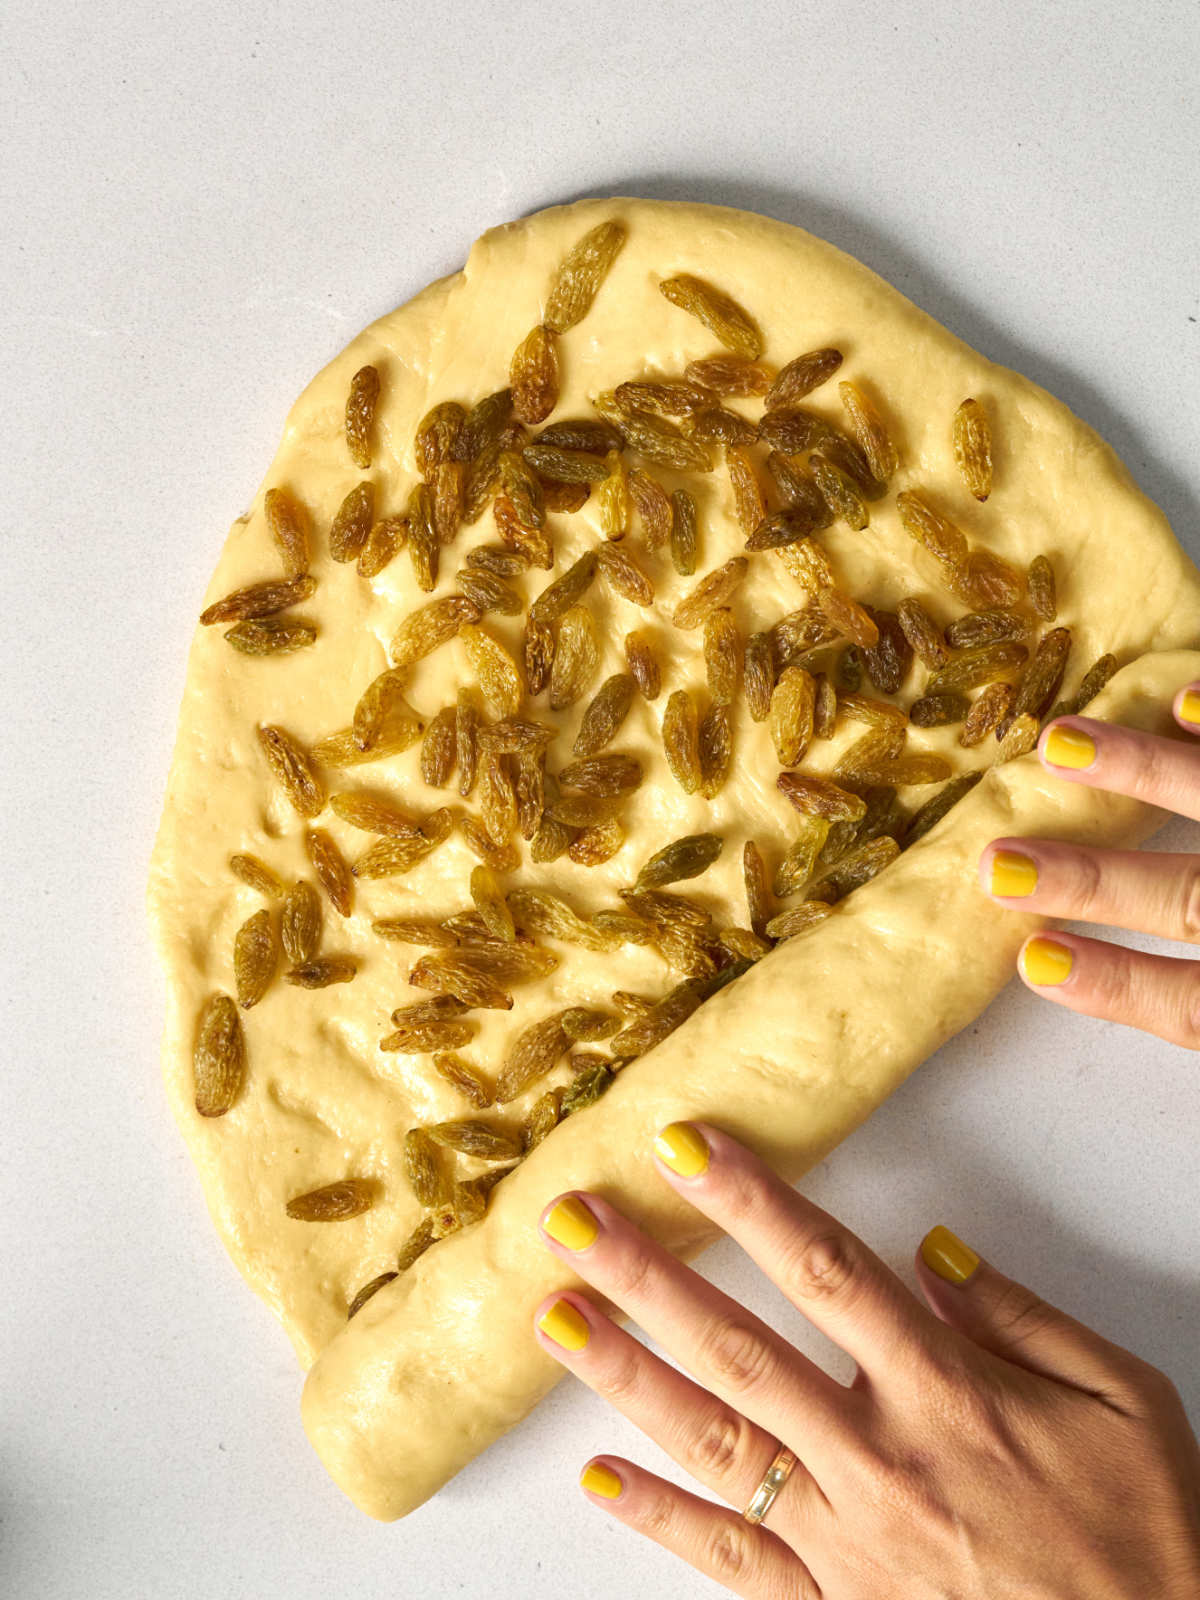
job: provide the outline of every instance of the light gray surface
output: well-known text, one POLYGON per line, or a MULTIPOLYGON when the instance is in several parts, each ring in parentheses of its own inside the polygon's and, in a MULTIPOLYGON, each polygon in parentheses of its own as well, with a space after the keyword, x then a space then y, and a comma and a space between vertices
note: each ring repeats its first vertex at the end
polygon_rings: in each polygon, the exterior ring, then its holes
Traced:
MULTIPOLYGON (((3 1204, 6 1290, 0 1322, 0 1592, 24 1600, 364 1595, 643 1596, 711 1591, 581 1501, 574 1472, 601 1447, 657 1460, 629 1427, 570 1384, 407 1523, 384 1528, 359 1517, 328 1483, 299 1429, 299 1376, 284 1338, 223 1259, 165 1105, 156 1066, 161 994, 143 928, 142 891, 196 604, 223 537, 271 458, 286 409, 311 374, 365 323, 460 261, 476 232, 518 213, 594 191, 709 199, 767 211, 810 228, 861 257, 961 336, 1058 392, 1109 439, 1197 550, 1197 222, 1193 149, 1199 36, 1192 6, 1005 5, 955 20, 944 6, 528 5, 118 7, 110 3, 25 10, 4 39, 6 354, 4 481, 4 945, 3 1204)), ((1195 1213, 1196 1061, 1180 1050, 1064 1014, 1012 988, 819 1170, 807 1186, 902 1267, 926 1225, 944 1218, 1006 1268, 1172 1371, 1200 1413, 1195 1213)), ((768 1314, 779 1306, 728 1247, 706 1269, 768 1314)), ((1196 844, 1198 831, 1177 825, 1159 843, 1196 844)))

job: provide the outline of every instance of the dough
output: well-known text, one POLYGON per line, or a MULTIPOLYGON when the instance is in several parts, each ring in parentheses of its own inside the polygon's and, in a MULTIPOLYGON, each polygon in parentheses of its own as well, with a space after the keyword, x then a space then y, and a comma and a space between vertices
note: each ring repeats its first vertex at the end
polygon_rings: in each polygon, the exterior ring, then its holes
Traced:
MULTIPOLYGON (((705 1242, 647 1162, 652 1132, 672 1117, 704 1115, 744 1137, 795 1178, 856 1126, 927 1054, 976 1015, 1002 986, 1032 919, 997 910, 977 888, 975 858, 996 833, 1028 831, 1116 841, 1139 837, 1153 822, 1145 808, 1049 780, 1032 757, 995 770, 930 834, 816 931, 788 942, 709 1002, 661 1048, 629 1067, 595 1109, 564 1123, 497 1191, 483 1223, 438 1245, 345 1324, 346 1303, 388 1266, 420 1213, 402 1177, 399 1150, 408 1126, 464 1114, 462 1100, 417 1059, 378 1052, 390 1009, 418 998, 404 980, 415 951, 378 945, 374 917, 462 908, 472 856, 456 838, 406 877, 358 887, 354 916, 343 922, 327 910, 324 949, 360 959, 355 983, 310 993, 276 984, 245 1021, 250 1066, 243 1095, 226 1117, 204 1121, 193 1110, 191 1060, 196 1014, 214 989, 230 992, 233 933, 264 901, 228 873, 230 852, 253 850, 286 877, 311 876, 296 817, 266 781, 254 726, 273 720, 307 743, 346 724, 358 693, 386 665, 385 646, 401 617, 422 601, 403 555, 369 585, 324 555, 324 530, 359 475, 347 456, 341 421, 350 375, 372 361, 385 378, 371 475, 382 512, 401 509, 415 475, 410 442, 418 419, 438 399, 472 400, 502 382, 512 350, 537 318, 550 271, 584 230, 618 214, 630 236, 588 319, 563 337, 561 416, 586 414, 588 396, 633 375, 672 375, 716 346, 704 327, 658 295, 658 277, 687 270, 717 280, 756 315, 772 362, 831 343, 884 400, 903 463, 890 488, 925 487, 977 539, 1018 564, 1049 554, 1074 642, 1065 693, 1105 650, 1123 664, 1094 713, 1164 727, 1172 690, 1200 672, 1200 658, 1174 653, 1200 640, 1200 581, 1165 524, 1102 441, 1042 390, 970 351, 863 267, 798 229, 720 208, 628 200, 579 203, 493 231, 477 243, 465 268, 364 332, 311 385, 294 408, 264 487, 289 486, 312 513, 319 590, 303 611, 321 628, 315 648, 262 662, 234 655, 216 627, 196 634, 151 888, 152 915, 168 981, 165 1063, 168 1089, 218 1229, 240 1270, 282 1320, 307 1366, 304 1423, 334 1478, 371 1515, 401 1516, 528 1410, 559 1373, 530 1335, 531 1310, 565 1275, 536 1240, 538 1211, 561 1188, 600 1188, 684 1252, 705 1242), (997 438, 996 490, 976 509, 955 476, 948 420, 968 393, 987 404, 997 438), (384 1198, 361 1218, 323 1226, 289 1220, 287 1198, 353 1173, 375 1177, 384 1198)), ((739 722, 736 776, 714 803, 683 795, 667 776, 656 732, 665 698, 635 708, 616 743, 646 761, 647 781, 629 810, 626 848, 594 870, 522 867, 512 879, 551 887, 582 907, 612 903, 650 852, 683 833, 713 829, 728 843, 697 891, 740 907, 741 842, 755 836, 778 854, 793 830, 765 727, 739 722)), ((488 1014, 470 1055, 494 1067, 512 1034, 556 1005, 605 1002, 615 987, 662 993, 674 980, 633 946, 611 956, 570 951, 545 984, 521 990, 513 1014, 488 1014)), ((916 592, 952 616, 932 566, 900 527, 890 493, 861 535, 838 524, 822 537, 844 588, 879 605, 916 592)), ((632 626, 659 632, 672 662, 696 676, 697 635, 672 638, 665 620, 690 585, 658 561, 653 619, 606 595, 593 605, 607 642, 598 677, 621 669, 620 638, 632 626)), ((207 599, 277 572, 259 493, 226 542, 207 599)), ((723 472, 699 481, 700 575, 742 548, 723 472)), ((805 602, 776 561, 758 559, 736 602, 744 629, 805 602)), ((408 697, 428 717, 473 676, 457 641, 419 665, 408 697)), ((421 784, 413 753, 339 775, 347 787, 390 788, 418 811, 447 799, 421 784)), ((597 539, 595 497, 577 516, 557 519, 558 572, 597 539)), ((912 730, 909 748, 947 751, 960 767, 990 754, 957 751, 954 729, 912 730)), ((325 813, 321 820, 352 855, 363 839, 325 813)), ((488 514, 460 539, 462 549, 493 538, 488 514)), ((837 419, 836 387, 805 402, 837 419)), ((832 765, 852 733, 805 766, 832 765)), ((487 629, 511 642, 513 624, 488 616, 487 629)), ((438 594, 451 592, 456 560, 445 560, 438 594)))

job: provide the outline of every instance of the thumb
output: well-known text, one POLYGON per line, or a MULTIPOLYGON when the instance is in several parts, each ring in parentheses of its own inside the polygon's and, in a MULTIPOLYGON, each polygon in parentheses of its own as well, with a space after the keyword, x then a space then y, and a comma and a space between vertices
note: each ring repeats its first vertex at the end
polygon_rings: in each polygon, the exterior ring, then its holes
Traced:
POLYGON ((1134 1357, 1040 1298, 1035 1292, 998 1272, 947 1228, 939 1225, 928 1232, 917 1253, 917 1269, 922 1292, 937 1317, 980 1347, 1030 1372, 1097 1395, 1110 1395, 1126 1390, 1134 1357))

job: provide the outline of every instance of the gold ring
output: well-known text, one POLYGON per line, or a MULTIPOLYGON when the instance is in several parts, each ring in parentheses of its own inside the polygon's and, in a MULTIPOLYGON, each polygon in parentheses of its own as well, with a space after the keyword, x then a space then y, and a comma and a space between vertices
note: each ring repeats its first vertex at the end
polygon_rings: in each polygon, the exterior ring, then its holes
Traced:
POLYGON ((797 1456, 789 1447, 781 1446, 743 1513, 744 1520, 751 1525, 757 1525, 762 1522, 780 1490, 788 1480, 797 1463, 797 1456))

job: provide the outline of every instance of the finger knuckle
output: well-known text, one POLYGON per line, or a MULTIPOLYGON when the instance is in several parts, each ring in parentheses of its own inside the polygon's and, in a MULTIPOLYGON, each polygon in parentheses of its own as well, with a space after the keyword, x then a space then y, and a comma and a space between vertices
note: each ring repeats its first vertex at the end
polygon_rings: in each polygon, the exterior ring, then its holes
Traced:
POLYGON ((699 1426, 689 1430, 684 1444, 685 1466, 693 1475, 711 1480, 722 1480, 733 1476, 747 1458, 753 1429, 747 1419, 720 1408, 700 1420, 699 1426))
POLYGON ((765 1173, 753 1168, 737 1168, 727 1173, 722 1198, 722 1206, 728 1226, 726 1231, 736 1231, 737 1225, 748 1220, 761 1218, 770 1208, 773 1200, 771 1181, 765 1173))
POLYGON ((673 1544, 673 1537, 677 1523, 676 1504, 671 1495, 665 1492, 650 1493, 641 1503, 636 1520, 641 1531, 657 1542, 667 1545, 673 1544))
POLYGON ((757 1329, 740 1322, 716 1319, 700 1343, 699 1360, 704 1371, 719 1385, 742 1393, 760 1388, 767 1384, 775 1370, 775 1356, 768 1342, 757 1329))
POLYGON ((835 1228, 800 1237, 784 1250, 780 1271, 781 1285, 787 1293, 806 1300, 830 1299, 835 1296, 843 1299, 852 1292, 859 1276, 855 1253, 847 1236, 835 1228))
POLYGON ((653 1262, 649 1251, 632 1239, 622 1243, 606 1264, 606 1289, 617 1301, 642 1302, 650 1292, 653 1262))
POLYGON ((619 1409, 623 1408, 637 1397, 641 1381, 640 1366, 637 1353, 629 1349, 622 1349, 619 1354, 615 1354, 606 1368, 596 1379, 595 1388, 601 1396, 619 1409))
POLYGON ((1051 1308, 1032 1291, 1017 1283, 1008 1283, 993 1306, 990 1320, 994 1331, 1010 1347, 1017 1347, 1037 1337, 1052 1323, 1054 1314, 1051 1308))
POLYGON ((1092 914, 1103 908, 1104 895, 1103 876, 1100 862, 1088 852, 1079 852, 1072 856, 1068 874, 1068 898, 1072 913, 1082 920, 1094 920, 1092 914))
POLYGON ((709 1530, 701 1557, 701 1564, 715 1579, 729 1587, 735 1583, 744 1581, 755 1563, 754 1537, 748 1525, 722 1520, 709 1530))
POLYGON ((1181 874, 1179 883, 1178 937, 1186 942, 1200 942, 1200 861, 1187 866, 1181 874))

